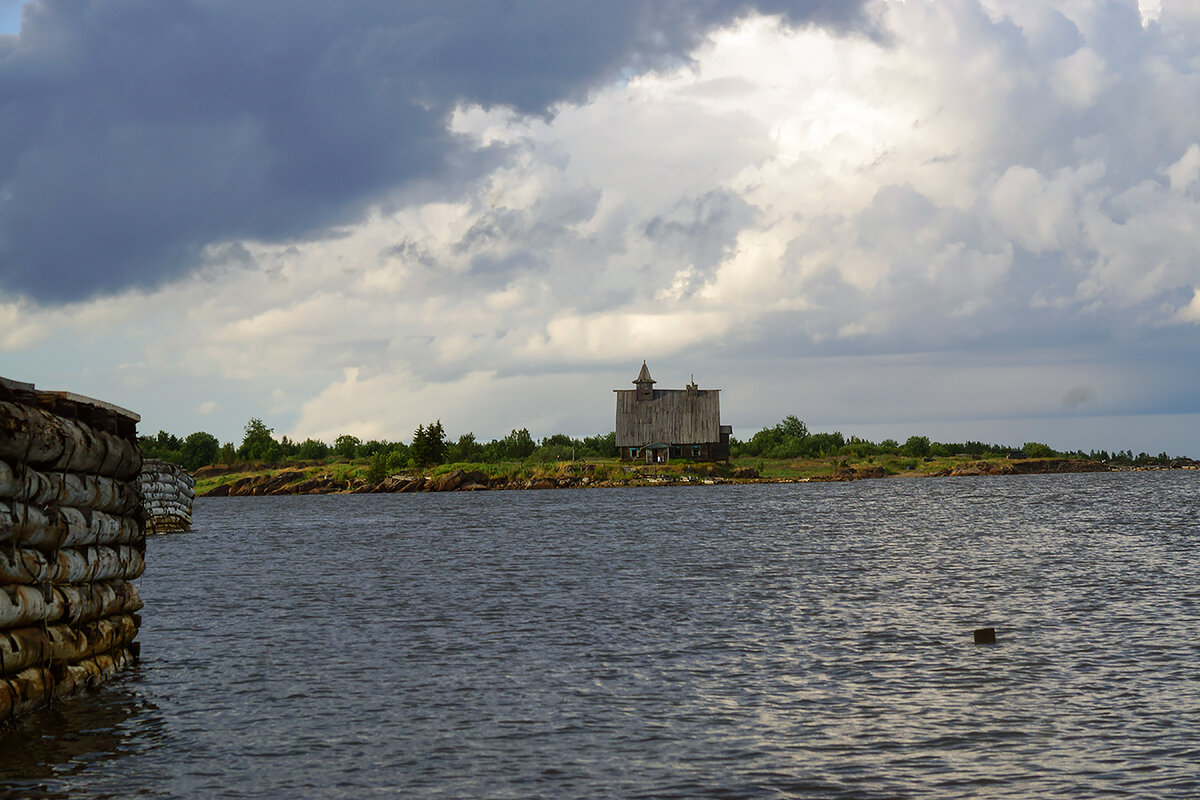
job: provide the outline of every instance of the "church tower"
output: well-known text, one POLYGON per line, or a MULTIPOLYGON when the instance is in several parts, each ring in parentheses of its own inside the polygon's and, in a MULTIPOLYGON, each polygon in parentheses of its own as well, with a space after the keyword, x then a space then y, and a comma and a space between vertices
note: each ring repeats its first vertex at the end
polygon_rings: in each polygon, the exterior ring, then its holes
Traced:
POLYGON ((645 361, 644 361, 638 376, 633 382, 636 386, 636 401, 653 400, 653 385, 657 382, 652 379, 645 361))

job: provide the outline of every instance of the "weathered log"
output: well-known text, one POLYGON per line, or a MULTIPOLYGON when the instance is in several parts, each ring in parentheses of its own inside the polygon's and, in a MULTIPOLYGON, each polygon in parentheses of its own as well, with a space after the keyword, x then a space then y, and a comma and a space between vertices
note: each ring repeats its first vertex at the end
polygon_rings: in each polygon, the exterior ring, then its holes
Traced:
POLYGON ((65 673, 55 687, 55 697, 60 698, 101 685, 119 671, 127 668, 138 662, 135 654, 136 642, 134 646, 118 648, 66 665, 65 673))
POLYGON ((8 499, 39 505, 60 505, 92 509, 120 515, 132 514, 138 506, 138 497, 131 482, 98 476, 56 472, 42 472, 27 466, 15 466, 0 460, 0 498, 8 499))
POLYGON ((169 518, 160 517, 151 520, 147 522, 146 530, 147 534, 151 535, 182 532, 188 531, 191 526, 190 522, 185 521, 175 518, 169 518))
POLYGON ((194 477, 180 465, 162 460, 153 458, 144 460, 140 471, 140 475, 157 476, 163 476, 185 480, 194 486, 194 477))
POLYGON ((100 544, 134 544, 142 540, 141 527, 135 518, 67 506, 55 507, 42 507, 9 500, 0 500, 0 542, 12 542, 45 550, 100 544))
POLYGON ((176 509, 147 509, 147 526, 153 521, 173 520, 183 524, 190 525, 192 520, 190 513, 176 509))
POLYGON ((190 514, 176 510, 170 511, 158 511, 148 515, 146 524, 162 524, 167 522, 185 525, 190 525, 192 521, 190 514))
POLYGON ((138 482, 143 492, 155 490, 172 492, 188 496, 194 496, 194 482, 185 481, 182 476, 177 477, 166 475, 152 475, 142 472, 138 478, 138 482))
POLYGON ((144 509, 164 508, 179 509, 187 513, 191 513, 192 504, 184 499, 180 498, 169 499, 165 498, 153 498, 145 501, 143 505, 144 509))
POLYGON ((0 628, 19 627, 47 620, 48 608, 47 598, 40 587, 27 585, 0 586, 0 628))
POLYGON ((160 487, 156 486, 148 489, 144 488, 140 491, 142 499, 146 501, 160 500, 173 501, 190 504, 192 499, 191 495, 183 493, 177 487, 160 487))
POLYGON ((135 548, 128 545, 65 548, 47 553, 30 547, 0 548, 0 584, 79 583, 117 579, 134 580, 144 572, 144 556, 135 548))
POLYGON ((140 468, 142 459, 136 441, 120 438, 108 432, 97 430, 82 422, 61 417, 42 409, 0 400, 0 459, 12 464, 30 464, 41 470, 83 473, 128 480, 135 478, 140 468))
POLYGON ((51 700, 68 696, 103 683, 118 671, 125 669, 137 662, 131 647, 117 649, 67 665, 57 664, 50 668, 40 667, 31 667, 17 674, 0 678, 0 719, 7 719, 47 706, 51 700))
POLYGON ((60 622, 74 624, 123 613, 133 613, 142 609, 144 604, 134 583, 120 580, 77 585, 51 585, 51 599, 47 607, 47 624, 60 622))
POLYGON ((0 631, 0 675, 13 675, 35 665, 48 666, 48 662, 55 661, 71 664, 92 656, 125 647, 136 639, 138 628, 133 615, 123 614, 82 623, 76 626, 58 625, 44 627, 27 627, 0 631))
POLYGON ((135 584, 122 579, 84 584, 46 584, 42 587, 19 585, 0 586, 0 629, 55 623, 75 624, 118 614, 136 612, 144 606, 135 584))
POLYGON ((191 526, 191 521, 189 518, 175 515, 156 515, 147 519, 145 530, 147 534, 166 532, 166 530, 188 530, 191 526))
POLYGON ((53 697, 54 679, 47 667, 31 667, 16 674, 0 678, 0 719, 7 719, 36 710, 46 705, 53 697))
POLYGON ((176 478, 168 476, 147 476, 144 472, 139 475, 138 483, 144 493, 152 491, 161 491, 190 497, 194 496, 194 484, 186 482, 180 478, 176 478))
POLYGON ((169 512, 157 512, 152 514, 147 517, 147 525, 169 523, 185 525, 190 525, 192 520, 189 514, 175 511, 169 512))

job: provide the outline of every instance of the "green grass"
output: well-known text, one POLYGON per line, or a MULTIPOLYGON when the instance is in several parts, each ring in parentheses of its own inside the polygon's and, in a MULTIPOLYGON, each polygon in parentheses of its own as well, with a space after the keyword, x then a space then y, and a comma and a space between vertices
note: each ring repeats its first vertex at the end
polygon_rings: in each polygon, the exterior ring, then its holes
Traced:
MULTIPOLYGON (((730 464, 696 463, 680 460, 658 465, 620 461, 616 458, 550 462, 455 463, 440 465, 426 470, 406 469, 392 474, 441 476, 457 469, 479 472, 491 478, 504 478, 514 483, 545 479, 558 479, 568 476, 589 477, 589 484, 643 482, 653 478, 683 479, 686 475, 698 479, 717 477, 729 480, 737 470, 749 467, 757 471, 762 480, 829 480, 841 469, 853 468, 858 472, 882 467, 887 476, 925 476, 946 471, 960 464, 981 460, 1004 461, 1003 457, 996 456, 985 459, 963 456, 927 460, 902 456, 881 455, 860 459, 842 456, 819 458, 782 459, 744 458, 733 460, 730 464)), ((229 484, 246 477, 253 478, 288 471, 301 472, 303 481, 322 476, 353 483, 366 480, 371 464, 370 458, 350 461, 332 460, 322 463, 264 465, 260 464, 237 465, 237 471, 223 475, 201 478, 196 484, 196 494, 201 495, 222 484, 229 484)))

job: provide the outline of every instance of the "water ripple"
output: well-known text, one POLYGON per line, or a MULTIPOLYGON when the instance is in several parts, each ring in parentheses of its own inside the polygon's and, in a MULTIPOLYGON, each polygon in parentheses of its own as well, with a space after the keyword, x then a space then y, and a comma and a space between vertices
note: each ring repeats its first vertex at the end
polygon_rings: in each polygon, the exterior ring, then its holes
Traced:
POLYGON ((144 664, 108 689, 0 729, 0 792, 27 797, 564 797, 1193 797, 1199 795, 1200 683, 1196 678, 1200 475, 1124 474, 875 481, 854 484, 428 495, 200 499, 193 533, 151 540, 142 635, 144 664), (970 631, 988 625, 999 629, 996 645, 975 646, 970 631))

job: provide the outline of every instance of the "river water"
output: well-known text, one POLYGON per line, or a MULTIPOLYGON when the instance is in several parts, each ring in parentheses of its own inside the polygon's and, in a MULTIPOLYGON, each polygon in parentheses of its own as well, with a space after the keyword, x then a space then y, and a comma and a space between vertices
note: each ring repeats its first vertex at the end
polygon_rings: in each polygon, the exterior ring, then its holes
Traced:
POLYGON ((0 734, 0 795, 39 797, 646 797, 1197 797, 1200 782, 1200 472, 859 481, 854 483, 522 492, 199 499, 193 532, 153 538, 148 545, 141 665, 103 690, 21 720, 0 734), (996 645, 974 645, 973 628, 996 627, 996 645))

